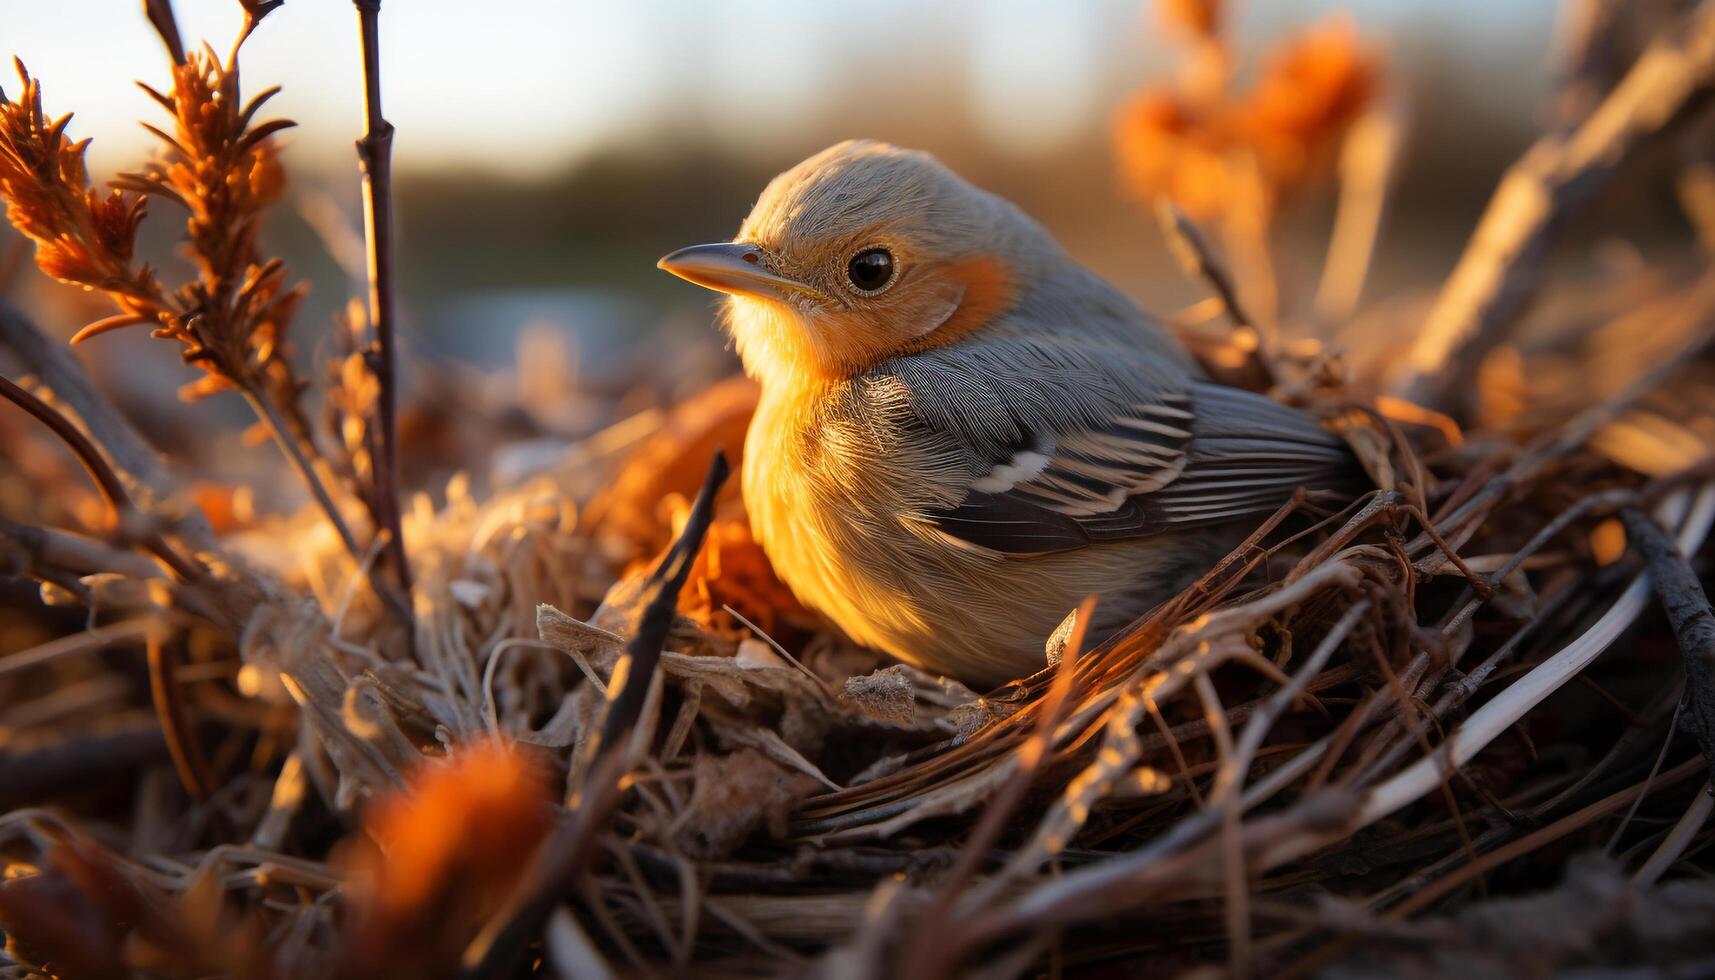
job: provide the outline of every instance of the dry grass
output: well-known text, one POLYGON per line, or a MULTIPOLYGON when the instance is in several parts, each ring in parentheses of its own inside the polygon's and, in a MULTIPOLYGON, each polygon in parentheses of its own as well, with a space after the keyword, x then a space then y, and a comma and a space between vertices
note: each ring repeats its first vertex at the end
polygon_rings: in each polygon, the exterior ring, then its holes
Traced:
MULTIPOLYGON (((73 449, 99 490, 92 518, 42 505, 39 523, 0 522, 0 563, 40 580, 44 599, 91 609, 91 626, 0 657, 5 754, 0 760, 0 909, 9 975, 330 976, 599 976, 661 972, 923 977, 1093 971, 1298 976, 1705 963, 1711 743, 1715 625, 1695 568, 1715 519, 1714 277, 1650 268, 1595 291, 1545 278, 1540 256, 1568 209, 1597 194, 1632 149, 1675 137, 1686 107, 1715 89, 1715 20, 1701 7, 1651 43, 1631 73, 1531 150, 1502 188, 1420 344, 1403 357, 1303 339, 1352 333, 1392 159, 1391 138, 1363 129, 1378 62, 1342 27, 1311 34, 1266 73, 1223 160, 1269 202, 1317 179, 1343 183, 1317 321, 1253 297, 1187 215, 1199 206, 1169 181, 1160 213, 1175 250, 1213 296, 1178 319, 1186 340, 1213 375, 1305 406, 1347 436, 1378 488, 1358 501, 1301 494, 1196 585, 1107 642, 1085 649, 1078 618, 1055 666, 982 695, 853 648, 790 600, 751 539, 719 445, 736 453, 755 395, 736 381, 666 413, 649 411, 571 448, 562 470, 479 498, 455 479, 440 506, 396 494, 387 264, 328 378, 295 378, 281 352, 296 294, 255 233, 283 185, 265 124, 239 93, 238 54, 184 53, 165 2, 148 6, 174 60, 164 160, 101 193, 33 80, 0 111, 0 188, 44 271, 110 296, 120 312, 84 334, 147 322, 208 372, 198 394, 231 387, 246 396, 320 506, 217 535, 190 493, 60 351, 13 311, 0 309, 0 342, 22 371, 0 391, 73 449), (170 287, 132 254, 145 202, 185 207, 196 280, 170 287), (1523 332, 1518 296, 1567 294, 1576 310, 1523 332), (1533 930, 1520 936, 1499 897, 1527 892, 1533 930), (153 697, 127 698, 132 651, 143 652, 153 697), (332 425, 299 406, 318 389, 332 425)), ((370 248, 387 256, 386 123, 369 91, 370 248)), ((1204 58, 1225 59, 1219 4, 1174 2, 1166 13, 1204 58)), ((1152 134, 1196 144, 1233 137, 1226 65, 1199 92, 1222 133, 1152 134)), ((1266 253, 1266 223, 1220 220, 1218 239, 1233 252, 1266 253)), ((366 52, 379 53, 373 2, 358 2, 366 52)), ((40 477, 75 498, 75 472, 40 477)), ((246 35, 276 4, 250 4, 246 35)))

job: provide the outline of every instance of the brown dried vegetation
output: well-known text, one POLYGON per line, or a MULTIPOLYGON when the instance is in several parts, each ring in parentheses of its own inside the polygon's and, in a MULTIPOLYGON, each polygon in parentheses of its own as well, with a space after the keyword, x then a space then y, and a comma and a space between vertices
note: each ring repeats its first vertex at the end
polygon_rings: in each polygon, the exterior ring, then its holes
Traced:
MULTIPOLYGON (((1110 641, 1086 648, 1075 618, 1051 668, 986 693, 857 650, 791 600, 753 541, 722 452, 739 453, 755 390, 734 380, 672 409, 649 409, 575 444, 558 471, 478 496, 464 476, 401 516, 388 479, 393 377, 371 340, 377 303, 341 322, 318 439, 280 351, 297 293, 256 241, 260 220, 285 186, 255 101, 241 102, 235 59, 182 51, 167 3, 147 6, 175 58, 163 161, 101 193, 32 79, 0 112, 0 190, 46 272, 111 297, 121 313, 84 333, 145 322, 259 410, 322 507, 292 518, 254 514, 242 488, 180 485, 59 350, 0 308, 0 340, 31 377, 0 389, 71 448, 94 479, 104 520, 74 521, 81 504, 0 520, 0 566, 38 579, 45 601, 89 607, 91 628, 36 637, 1 656, 1 915, 9 970, 70 976, 447 977, 716 973, 864 977, 1095 971, 1303 976, 1333 965, 1346 976, 1647 966, 1686 970, 1706 962, 1715 619, 1697 575, 1715 515, 1715 397, 1708 368, 1715 298, 1708 271, 1633 267, 1591 287, 1548 276, 1530 248, 1494 250, 1494 241, 1546 242, 1564 218, 1518 202, 1573 203, 1610 180, 1623 162, 1549 133, 1497 194, 1456 304, 1470 324, 1432 385, 1389 386, 1407 319, 1391 304, 1358 309, 1389 161, 1349 151, 1387 65, 1338 22, 1282 46, 1252 90, 1232 95, 1221 3, 1166 2, 1160 16, 1196 53, 1185 77, 1138 97, 1114 135, 1184 267, 1213 294, 1181 327, 1211 375, 1305 406, 1347 437, 1378 487, 1359 501, 1302 495, 1199 582, 1110 641), (1251 304, 1254 263, 1229 263, 1187 214, 1212 216, 1229 248, 1267 251, 1266 224, 1281 198, 1333 174, 1341 211, 1316 312, 1251 304), (135 257, 135 232, 148 200, 185 210, 196 279, 171 289, 135 257), (376 530, 398 520, 412 543, 410 576, 379 574, 384 535, 358 543, 332 491, 356 497, 376 530), (1558 298, 1527 331, 1512 300, 1523 290, 1558 298), (130 652, 146 654, 156 698, 128 686, 130 652), (1341 350, 1320 326, 1374 343, 1341 350)), ((1654 38, 1593 109, 1618 153, 1675 135, 1676 114, 1640 110, 1715 92, 1715 13, 1706 4, 1654 38)), ((367 51, 379 46, 374 0, 357 0, 367 51)), ((77 476, 64 467, 31 466, 44 486, 77 476)), ((34 445, 1 417, 0 442, 34 445)), ((249 3, 247 32, 277 4, 249 3)))

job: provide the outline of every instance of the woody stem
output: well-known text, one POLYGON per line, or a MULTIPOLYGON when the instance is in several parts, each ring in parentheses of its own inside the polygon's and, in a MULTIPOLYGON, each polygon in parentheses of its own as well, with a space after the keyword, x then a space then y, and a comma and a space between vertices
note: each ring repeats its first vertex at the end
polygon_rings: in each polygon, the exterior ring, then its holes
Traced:
POLYGON ((396 294, 395 290, 391 151, 394 129, 382 114, 379 50, 379 17, 381 0, 353 0, 359 16, 365 89, 365 134, 356 144, 362 171, 369 286, 369 317, 375 332, 375 346, 367 361, 379 387, 377 412, 379 432, 373 462, 373 505, 377 520, 390 534, 385 553, 401 591, 408 597, 411 590, 411 575, 403 539, 398 480, 396 294))

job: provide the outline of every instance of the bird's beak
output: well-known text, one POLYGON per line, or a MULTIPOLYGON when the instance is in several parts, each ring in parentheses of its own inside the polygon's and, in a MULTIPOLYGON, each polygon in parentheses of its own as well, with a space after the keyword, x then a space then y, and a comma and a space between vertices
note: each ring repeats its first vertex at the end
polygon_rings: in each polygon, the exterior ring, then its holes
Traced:
POLYGON ((768 271, 766 252, 754 245, 736 242, 727 242, 691 246, 675 251, 658 260, 657 267, 695 284, 725 293, 783 301, 793 295, 819 296, 818 291, 805 283, 768 271))

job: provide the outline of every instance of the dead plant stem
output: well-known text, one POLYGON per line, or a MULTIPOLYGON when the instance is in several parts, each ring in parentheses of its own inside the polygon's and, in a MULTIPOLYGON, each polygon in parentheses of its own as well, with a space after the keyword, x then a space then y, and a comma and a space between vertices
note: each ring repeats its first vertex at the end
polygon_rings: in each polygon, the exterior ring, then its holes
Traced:
POLYGON ((398 475, 397 418, 398 380, 396 369, 397 356, 391 152, 394 128, 383 116, 381 94, 379 23, 381 0, 353 0, 359 16, 365 92, 364 109, 366 132, 356 145, 363 175, 363 196, 369 284, 369 317, 375 333, 375 344, 368 363, 378 385, 378 435, 373 462, 373 503, 378 523, 391 535, 385 550, 395 579, 409 606, 411 575, 403 537, 398 475))

